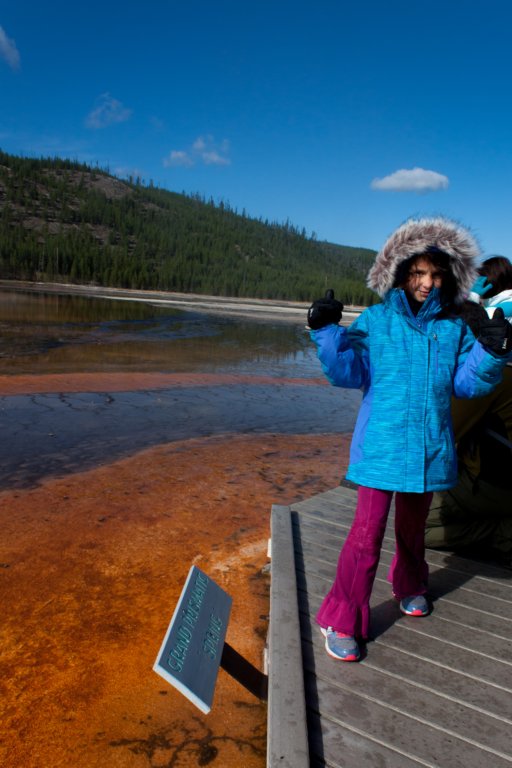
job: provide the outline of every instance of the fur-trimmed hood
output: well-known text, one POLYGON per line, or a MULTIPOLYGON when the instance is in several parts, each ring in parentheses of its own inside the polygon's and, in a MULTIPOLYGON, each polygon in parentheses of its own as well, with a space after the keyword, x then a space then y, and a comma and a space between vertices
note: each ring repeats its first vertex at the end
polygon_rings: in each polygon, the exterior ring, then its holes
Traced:
POLYGON ((393 286, 398 266, 411 257, 423 255, 430 249, 436 249, 448 255, 450 259, 450 264, 458 289, 455 299, 460 302, 469 291, 477 276, 476 269, 476 262, 481 255, 481 250, 476 240, 468 229, 453 221, 440 217, 435 218, 409 219, 390 236, 377 256, 373 266, 368 274, 367 285, 383 298, 393 286))

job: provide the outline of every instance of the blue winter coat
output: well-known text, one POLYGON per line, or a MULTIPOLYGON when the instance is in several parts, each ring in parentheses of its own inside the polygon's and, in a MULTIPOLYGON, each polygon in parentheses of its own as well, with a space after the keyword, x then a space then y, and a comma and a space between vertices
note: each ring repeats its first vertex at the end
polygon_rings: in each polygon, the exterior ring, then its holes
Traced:
POLYGON ((324 371, 334 386, 363 389, 363 397, 352 440, 347 478, 359 485, 388 490, 417 493, 448 489, 456 484, 457 466, 450 408, 451 396, 470 398, 488 394, 501 379, 502 370, 508 358, 497 358, 484 349, 461 318, 440 317, 439 292, 434 288, 415 318, 402 289, 389 290, 382 303, 366 309, 348 329, 332 324, 311 333, 324 371))

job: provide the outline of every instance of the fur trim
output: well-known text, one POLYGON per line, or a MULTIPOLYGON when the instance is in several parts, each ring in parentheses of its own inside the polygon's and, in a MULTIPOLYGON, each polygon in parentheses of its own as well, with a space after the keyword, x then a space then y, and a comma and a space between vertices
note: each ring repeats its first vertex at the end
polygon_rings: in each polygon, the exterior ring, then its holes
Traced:
POLYGON ((390 236, 377 256, 373 266, 368 274, 367 285, 382 297, 392 288, 398 266, 411 257, 425 254, 429 248, 435 248, 447 254, 450 258, 450 266, 458 286, 457 301, 463 300, 477 277, 476 262, 481 256, 481 250, 476 240, 468 229, 448 219, 438 217, 430 219, 409 219, 390 236))

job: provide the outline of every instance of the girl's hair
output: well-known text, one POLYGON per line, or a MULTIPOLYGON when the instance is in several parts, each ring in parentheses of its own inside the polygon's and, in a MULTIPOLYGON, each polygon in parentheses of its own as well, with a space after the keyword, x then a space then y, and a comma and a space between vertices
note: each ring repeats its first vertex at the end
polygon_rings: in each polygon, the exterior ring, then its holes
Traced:
POLYGON ((480 266, 477 271, 481 276, 485 276, 492 285, 492 290, 485 294, 484 299, 493 297, 505 290, 512 289, 512 264, 506 257, 500 256, 494 256, 485 260, 480 266))
POLYGON ((395 287, 402 287, 406 284, 410 270, 415 261, 420 258, 426 258, 437 268, 443 272, 443 278, 440 290, 440 300, 444 311, 453 309, 455 304, 455 298, 458 292, 458 287, 450 265, 450 257, 445 253, 436 248, 428 248, 425 252, 419 253, 414 255, 400 264, 397 269, 393 285, 395 287))

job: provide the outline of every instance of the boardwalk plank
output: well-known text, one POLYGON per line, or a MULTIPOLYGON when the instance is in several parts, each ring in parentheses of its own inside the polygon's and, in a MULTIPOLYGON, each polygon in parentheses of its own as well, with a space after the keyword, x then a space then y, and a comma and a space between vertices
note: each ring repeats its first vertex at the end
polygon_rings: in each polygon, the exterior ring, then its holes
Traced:
MULTIPOLYGON (((320 716, 337 726, 329 743, 324 742, 324 758, 339 757, 336 742, 336 734, 340 732, 353 731, 364 734, 372 741, 431 768, 482 768, 482 764, 496 768, 510 768, 512 760, 505 754, 485 749, 479 744, 471 742, 448 729, 440 729, 390 708, 374 700, 366 698, 355 689, 337 685, 316 675, 312 679, 309 675, 306 679, 306 696, 311 696, 312 688, 323 704, 320 716)), ((348 756, 340 763, 344 768, 359 768, 366 765, 362 754, 355 754, 349 761, 348 756)))
MULTIPOLYGON (((441 619, 437 614, 439 607, 428 617, 422 618, 404 617, 399 611, 397 603, 390 595, 388 584, 384 586, 376 582, 371 599, 372 614, 370 630, 373 638, 380 638, 384 635, 394 641, 397 632, 408 632, 410 642, 416 646, 426 644, 428 640, 439 640, 445 645, 454 646, 459 649, 472 651, 478 658, 475 663, 481 664, 487 658, 492 659, 492 667, 501 680, 503 675, 512 680, 512 641, 503 628, 497 625, 499 636, 488 630, 481 627, 484 617, 478 615, 479 626, 473 626, 469 623, 459 624, 449 619, 441 619)), ((317 612, 329 585, 325 580, 319 580, 314 574, 297 572, 297 582, 302 602, 307 597, 308 608, 313 614, 317 612)), ((437 647, 436 652, 441 653, 441 649, 437 647)))
MULTIPOLYGON (((345 506, 341 512, 326 500, 316 507, 312 501, 295 503, 290 506, 292 512, 297 513, 293 519, 294 525, 299 525, 301 529, 307 529, 312 532, 316 531, 320 538, 322 531, 326 534, 324 538, 326 544, 339 548, 343 541, 351 525, 355 508, 356 496, 349 506, 345 506)), ((434 566, 448 566, 452 570, 467 574, 472 579, 475 575, 476 568, 479 578, 496 581, 512 589, 512 571, 490 563, 471 560, 448 552, 439 551, 428 549, 427 554, 427 560, 434 566)), ((384 551, 392 552, 394 548, 393 513, 392 508, 386 532, 384 551)), ((340 490, 328 492, 331 496, 340 490)), ((304 538, 309 538, 307 533, 304 538)))
MULTIPOLYGON (((352 766, 359 768, 417 768, 425 764, 407 756, 394 749, 368 737, 364 731, 364 727, 359 729, 350 729, 321 715, 317 709, 311 708, 308 714, 308 727, 310 732, 311 764, 312 768, 320 768, 326 764, 330 768, 346 768, 352 766)), ((306 672, 306 693, 309 700, 316 695, 316 685, 314 681, 310 683, 306 672)), ((434 767, 429 763, 429 768, 434 767)))
MULTIPOLYGON (((506 619, 512 620, 512 578, 508 582, 489 578, 486 569, 481 573, 479 564, 473 564, 474 574, 447 565, 440 565, 431 562, 431 550, 426 554, 430 572, 429 594, 435 598, 455 591, 459 587, 469 602, 467 604, 472 605, 476 608, 486 608, 491 605, 487 600, 491 600, 494 612, 506 619)), ((300 524, 300 551, 304 555, 320 561, 330 566, 334 575, 341 543, 332 542, 332 537, 319 535, 315 536, 313 530, 300 524)), ((383 547, 379 570, 379 574, 384 574, 391 563, 393 551, 383 547)))
POLYGON ((373 639, 363 650, 362 660, 357 664, 337 663, 325 653, 324 640, 313 618, 334 577, 339 551, 351 525, 357 494, 352 488, 340 487, 290 506, 290 535, 293 539, 294 587, 297 591, 302 651, 301 659, 311 765, 338 768, 481 768, 482 764, 498 768, 512 768, 512 746, 509 734, 512 718, 512 573, 490 563, 475 562, 446 552, 427 551, 433 609, 431 616, 419 619, 402 616, 386 579, 394 548, 393 517, 391 513, 371 602, 373 639))
MULTIPOLYGON (((460 588, 452 589, 443 594, 445 588, 440 581, 430 594, 433 598, 433 612, 429 619, 434 619, 433 632, 443 632, 443 628, 438 629, 437 625, 441 620, 451 622, 454 626, 474 628, 477 632, 486 632, 496 637, 509 638, 509 658, 512 659, 512 605, 507 602, 460 588)), ((304 559, 297 563, 297 569, 304 572, 306 580, 310 577, 314 578, 312 593, 324 596, 330 587, 334 576, 334 571, 331 565, 327 565, 318 560, 305 556, 303 551, 302 555, 304 559)), ((388 566, 380 564, 372 593, 372 604, 392 598, 391 586, 387 580, 388 566)), ((454 633, 459 631, 454 628, 454 633)))
MULTIPOLYGON (((393 678, 386 678, 377 670, 361 664, 356 674, 348 676, 346 668, 337 675, 332 670, 332 661, 320 648, 321 659, 326 658, 327 667, 319 664, 320 658, 316 653, 309 667, 310 659, 306 656, 305 661, 308 671, 315 674, 316 678, 323 685, 324 696, 335 700, 341 691, 354 694, 358 706, 378 708, 384 717, 401 718, 405 735, 412 728, 416 730, 418 726, 432 728, 440 735, 461 739, 478 747, 492 755, 504 756, 504 723, 470 709, 457 701, 451 703, 449 723, 446 718, 446 701, 434 692, 423 691, 420 696, 417 689, 411 690, 411 686, 404 682, 393 678)), ((404 747, 411 735, 406 735, 400 748, 404 747)), ((356 706, 351 706, 351 716, 355 715, 356 706)), ((350 720, 352 725, 357 726, 357 720, 350 720)), ((364 720, 364 712, 357 716, 364 720)))
MULTIPOLYGON (((301 537, 307 540, 314 541, 318 539, 319 542, 338 550, 343 542, 350 528, 353 516, 345 516, 330 520, 328 516, 318 517, 309 513, 305 514, 295 507, 300 505, 294 505, 290 508, 295 514, 293 521, 294 527, 299 525, 301 532, 301 537)), ((448 568, 472 578, 476 575, 482 579, 499 583, 512 590, 512 571, 503 568, 487 562, 470 560, 452 553, 427 549, 427 558, 432 568, 448 568)), ((383 551, 394 552, 394 534, 392 526, 394 520, 390 518, 384 539, 383 551)))
POLYGON ((445 724, 446 706, 450 707, 450 727, 454 727, 454 714, 462 713, 461 735, 469 723, 468 738, 484 730, 483 741, 490 747, 496 746, 504 736, 503 727, 512 725, 511 689, 505 690, 498 688, 488 689, 484 697, 476 684, 476 680, 456 670, 430 664, 420 664, 413 655, 393 651, 383 646, 372 643, 367 657, 359 664, 337 664, 325 653, 323 636, 311 625, 311 617, 301 614, 301 622, 312 638, 312 642, 303 642, 303 661, 305 668, 326 679, 339 680, 355 685, 362 694, 366 691, 370 696, 373 690, 380 700, 403 707, 405 703, 407 713, 422 717, 439 726, 445 724))

